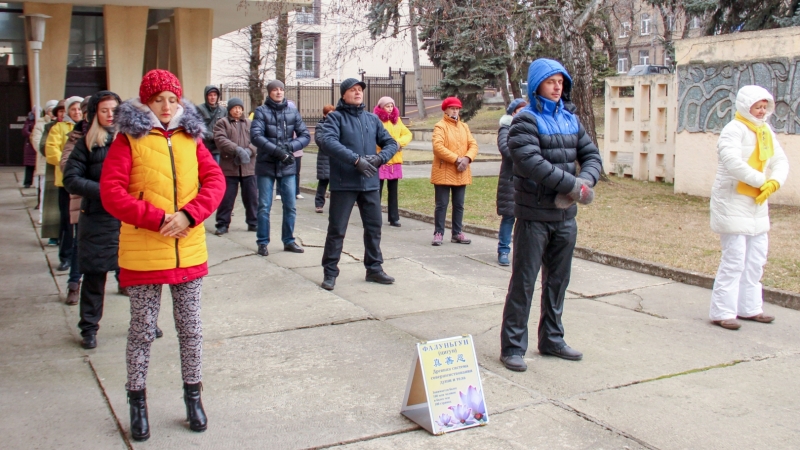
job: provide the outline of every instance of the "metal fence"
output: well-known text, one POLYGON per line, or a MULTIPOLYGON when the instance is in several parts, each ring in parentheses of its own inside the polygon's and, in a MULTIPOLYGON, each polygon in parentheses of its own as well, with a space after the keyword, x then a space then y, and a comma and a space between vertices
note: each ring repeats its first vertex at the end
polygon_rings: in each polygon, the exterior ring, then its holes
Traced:
MULTIPOLYGON (((298 84, 286 86, 285 93, 286 99, 294 102, 307 126, 312 127, 323 117, 322 111, 324 106, 328 104, 336 105, 340 97, 340 84, 331 79, 331 83, 321 84, 298 84)), ((405 116, 405 105, 406 99, 404 82, 398 78, 390 79, 386 77, 378 77, 364 76, 363 80, 367 85, 364 101, 367 110, 371 112, 373 107, 382 96, 391 96, 397 103, 401 116, 405 116)), ((232 97, 238 97, 243 101, 246 114, 254 110, 258 105, 251 105, 248 87, 242 83, 220 85, 221 100, 225 102, 232 97)), ((267 96, 266 90, 262 89, 265 99, 267 96)))
MULTIPOLYGON (((443 77, 441 69, 431 66, 421 66, 423 89, 423 96, 439 98, 439 84, 443 77)), ((396 70, 390 69, 391 77, 400 77, 400 73, 405 73, 405 80, 406 102, 410 105, 416 105, 416 86, 415 71, 410 71, 396 70)))

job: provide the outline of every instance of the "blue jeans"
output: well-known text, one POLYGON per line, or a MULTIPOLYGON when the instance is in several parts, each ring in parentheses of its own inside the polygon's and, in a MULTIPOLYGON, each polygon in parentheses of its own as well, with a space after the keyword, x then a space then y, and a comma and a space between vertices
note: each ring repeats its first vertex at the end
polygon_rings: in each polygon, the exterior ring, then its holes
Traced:
POLYGON ((270 240, 270 214, 273 198, 273 190, 277 180, 278 189, 282 199, 283 217, 281 240, 286 245, 295 242, 293 235, 296 216, 296 190, 295 175, 278 178, 267 176, 257 176, 258 192, 257 239, 257 244, 269 244, 270 240))
POLYGON ((498 248, 498 253, 510 253, 510 247, 512 236, 513 229, 515 221, 515 217, 513 216, 502 216, 498 235, 499 239, 498 248))

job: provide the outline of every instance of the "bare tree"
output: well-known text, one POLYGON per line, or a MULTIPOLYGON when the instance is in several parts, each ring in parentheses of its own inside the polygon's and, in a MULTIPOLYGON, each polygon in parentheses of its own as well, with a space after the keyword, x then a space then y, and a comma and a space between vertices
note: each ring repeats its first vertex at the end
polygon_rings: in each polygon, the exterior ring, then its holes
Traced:
POLYGON ((417 26, 414 0, 408 0, 409 18, 409 23, 411 42, 413 67, 415 80, 416 98, 419 118, 423 119, 427 117, 427 112, 424 98, 422 73, 421 68, 419 54, 419 43, 417 33, 417 26))

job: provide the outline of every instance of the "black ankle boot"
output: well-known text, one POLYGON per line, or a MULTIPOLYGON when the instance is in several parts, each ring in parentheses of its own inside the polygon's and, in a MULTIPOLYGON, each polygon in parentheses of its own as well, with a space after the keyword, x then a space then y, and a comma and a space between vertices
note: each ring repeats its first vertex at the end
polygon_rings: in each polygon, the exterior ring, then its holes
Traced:
POLYGON ((187 420, 192 431, 201 432, 207 430, 207 418, 202 405, 201 397, 202 383, 190 384, 184 383, 184 396, 187 412, 187 420))
POLYGON ((137 390, 139 391, 128 390, 128 401, 130 405, 130 424, 132 438, 136 441, 144 441, 150 438, 150 434, 146 398, 146 390, 137 390))

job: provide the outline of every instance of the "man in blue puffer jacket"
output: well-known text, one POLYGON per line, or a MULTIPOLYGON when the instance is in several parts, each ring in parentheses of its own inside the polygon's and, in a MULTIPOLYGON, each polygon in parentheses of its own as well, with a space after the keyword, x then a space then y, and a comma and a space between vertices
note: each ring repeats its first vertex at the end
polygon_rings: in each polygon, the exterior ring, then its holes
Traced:
POLYGON ((283 218, 281 237, 286 252, 303 253, 304 249, 297 244, 293 235, 296 215, 296 178, 297 171, 293 153, 306 147, 310 141, 310 134, 297 109, 288 107, 283 84, 280 80, 273 80, 267 86, 268 97, 263 105, 257 108, 251 126, 251 143, 257 147, 255 174, 257 178, 259 202, 257 221, 257 233, 258 255, 267 257, 270 238, 270 212, 272 204, 274 184, 279 183, 279 194, 282 198, 283 218))
POLYGON ((510 127, 507 144, 512 158, 515 178, 514 215, 517 221, 513 238, 514 249, 511 279, 504 309, 501 336, 501 361, 509 370, 522 371, 528 369, 524 359, 528 343, 528 322, 534 288, 539 270, 543 264, 541 310, 538 331, 538 348, 540 353, 570 360, 580 360, 583 354, 565 344, 563 326, 561 320, 566 290, 569 282, 572 258, 577 236, 577 203, 590 204, 594 196, 593 188, 600 177, 603 166, 599 152, 577 117, 563 100, 571 91, 572 81, 565 68, 558 61, 538 59, 531 64, 528 72, 529 106, 516 115, 510 127), (580 165, 580 173, 576 173, 576 163, 580 165))
POLYGON ((364 230, 366 280, 383 284, 391 284, 395 280, 382 270, 383 260, 380 245, 382 219, 377 168, 391 159, 399 147, 376 115, 364 110, 363 93, 366 84, 351 77, 343 81, 340 86, 342 96, 335 110, 327 115, 324 122, 317 126, 315 141, 320 145, 320 151, 330 156, 330 199, 329 222, 322 262, 324 273, 322 288, 332 290, 339 272, 338 265, 342 251, 344 238, 353 205, 358 204, 364 230), (381 147, 381 152, 377 154, 376 147, 381 147))

